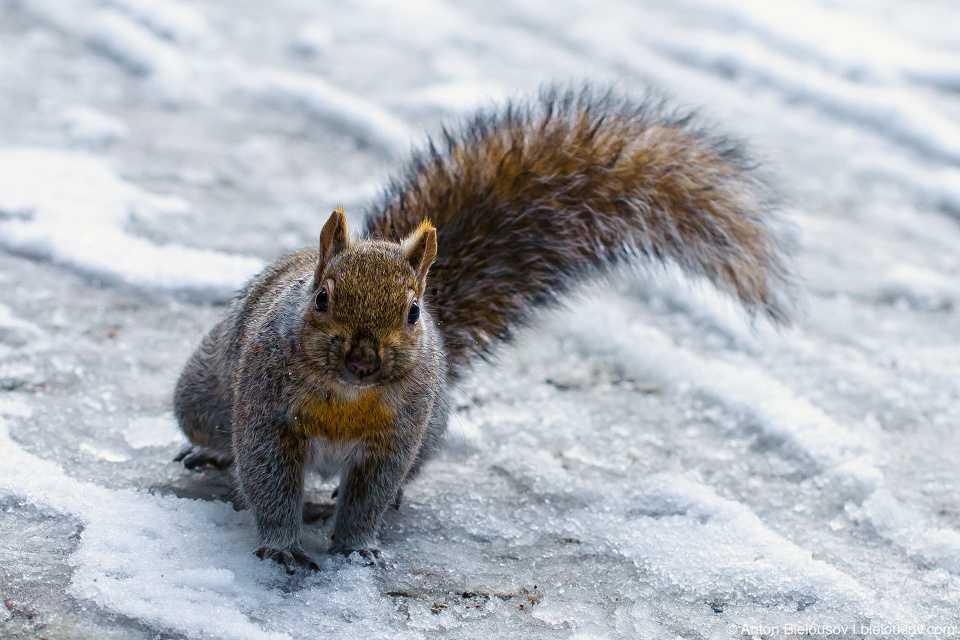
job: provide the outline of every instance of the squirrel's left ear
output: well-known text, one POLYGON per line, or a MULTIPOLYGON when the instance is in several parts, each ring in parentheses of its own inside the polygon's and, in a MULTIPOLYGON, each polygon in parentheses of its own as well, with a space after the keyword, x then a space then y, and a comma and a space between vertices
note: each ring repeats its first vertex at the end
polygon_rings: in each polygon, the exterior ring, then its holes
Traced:
POLYGON ((417 229, 402 241, 401 248, 415 272, 418 284, 421 288, 425 285, 427 273, 437 254, 437 235, 435 227, 429 221, 424 220, 417 229))
POLYGON ((345 214, 342 207, 338 207, 325 224, 321 232, 319 245, 320 257, 316 277, 320 278, 330 259, 348 248, 350 243, 349 236, 345 214))

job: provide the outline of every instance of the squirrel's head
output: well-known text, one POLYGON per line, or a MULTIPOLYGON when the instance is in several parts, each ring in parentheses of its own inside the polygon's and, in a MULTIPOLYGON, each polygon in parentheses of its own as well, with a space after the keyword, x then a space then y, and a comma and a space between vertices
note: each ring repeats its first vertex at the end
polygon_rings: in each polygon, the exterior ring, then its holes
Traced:
POLYGON ((417 364, 423 347, 424 323, 429 321, 423 299, 428 271, 437 254, 437 236, 434 227, 427 220, 399 244, 385 241, 351 239, 343 209, 338 207, 323 228, 320 239, 319 261, 316 268, 302 342, 306 355, 319 370, 326 383, 336 385, 346 391, 397 381, 407 376, 417 364))

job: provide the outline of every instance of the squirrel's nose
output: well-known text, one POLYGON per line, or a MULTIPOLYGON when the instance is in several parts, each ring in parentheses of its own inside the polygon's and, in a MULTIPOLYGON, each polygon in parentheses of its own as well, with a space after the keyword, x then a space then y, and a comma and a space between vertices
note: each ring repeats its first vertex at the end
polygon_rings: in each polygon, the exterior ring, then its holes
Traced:
POLYGON ((380 358, 376 350, 368 346, 353 347, 346 357, 346 368, 360 379, 373 374, 380 368, 381 362, 380 358))

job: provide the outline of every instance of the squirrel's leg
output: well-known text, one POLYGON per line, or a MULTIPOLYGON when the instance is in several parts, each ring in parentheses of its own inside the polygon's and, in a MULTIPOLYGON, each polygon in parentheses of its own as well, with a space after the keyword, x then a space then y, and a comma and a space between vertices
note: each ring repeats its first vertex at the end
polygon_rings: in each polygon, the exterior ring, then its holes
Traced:
POLYGON ((285 431, 285 425, 259 426, 248 427, 257 434, 252 437, 243 439, 246 445, 237 448, 236 468, 238 480, 245 499, 255 514, 261 544, 255 553, 262 559, 271 559, 285 566, 288 573, 293 573, 298 565, 317 570, 319 566, 300 546, 300 533, 303 516, 303 491, 304 471, 307 454, 307 443, 305 439, 285 431))
POLYGON ((385 511, 396 499, 419 446, 423 427, 418 427, 419 434, 413 439, 410 432, 404 437, 389 437, 369 438, 362 452, 358 454, 341 478, 330 553, 349 555, 354 552, 372 562, 380 557, 380 551, 376 547, 377 537, 385 511))
POLYGON ((243 365, 238 375, 236 396, 234 401, 233 440, 237 480, 246 503, 255 513, 260 540, 256 554, 262 559, 269 558, 282 564, 290 574, 298 565, 315 570, 320 567, 300 546, 300 534, 303 515, 303 486, 309 439, 294 430, 287 416, 283 394, 282 365, 268 361, 260 350, 250 350, 250 369, 243 365))
POLYGON ((174 393, 174 409, 180 427, 191 442, 175 459, 190 470, 208 465, 221 469, 229 467, 234 460, 231 439, 231 400, 228 386, 223 383, 224 376, 221 372, 223 365, 218 356, 217 339, 219 327, 215 327, 191 356, 179 378, 174 393))

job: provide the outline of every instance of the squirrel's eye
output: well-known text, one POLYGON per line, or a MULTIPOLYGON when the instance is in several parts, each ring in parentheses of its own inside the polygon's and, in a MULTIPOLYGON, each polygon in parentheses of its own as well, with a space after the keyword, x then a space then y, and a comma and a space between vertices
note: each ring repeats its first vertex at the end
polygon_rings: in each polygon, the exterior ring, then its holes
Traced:
POLYGON ((412 325, 416 324, 419 318, 420 313, 419 304, 415 301, 411 305, 408 314, 407 320, 408 324, 412 325))
POLYGON ((315 306, 318 311, 322 312, 326 312, 328 307, 328 294, 326 288, 322 288, 316 296, 315 301, 315 306))

